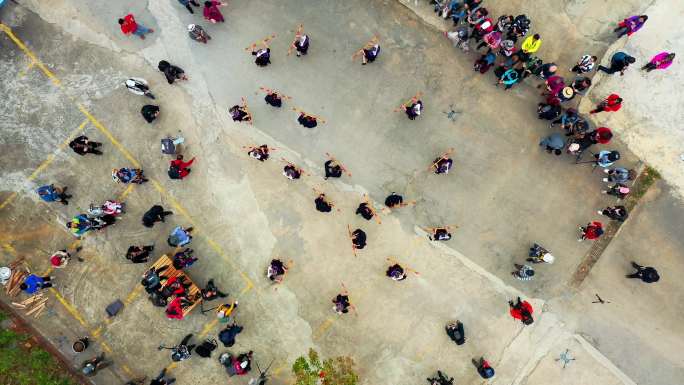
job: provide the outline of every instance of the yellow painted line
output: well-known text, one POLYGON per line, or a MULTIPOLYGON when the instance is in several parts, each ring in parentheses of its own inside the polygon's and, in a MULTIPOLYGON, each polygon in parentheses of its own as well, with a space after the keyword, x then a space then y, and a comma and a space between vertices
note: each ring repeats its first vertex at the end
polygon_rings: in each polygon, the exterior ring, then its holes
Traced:
POLYGON ((240 296, 244 295, 247 292, 253 288, 254 286, 251 281, 248 281, 247 286, 240 292, 240 296))
POLYGON ((127 188, 119 195, 118 200, 122 201, 133 191, 134 185, 135 184, 129 184, 127 188))
MULTIPOLYGON (((141 164, 137 160, 113 135, 104 125, 100 122, 80 103, 76 103, 77 108, 86 118, 79 128, 83 128, 88 121, 94 125, 122 154, 134 167, 141 168, 141 164)), ((0 30, 6 33, 11 39, 56 85, 60 85, 61 83, 52 72, 48 70, 26 46, 16 37, 8 26, 0 23, 0 30)), ((180 205, 175 198, 168 193, 157 181, 151 180, 154 187, 171 202, 176 211, 185 217, 195 229, 196 234, 200 233, 201 229, 196 224, 185 208, 180 205)), ((237 267, 232 259, 230 259, 220 246, 209 237, 205 237, 211 248, 215 251, 234 267, 237 267)), ((248 291, 255 286, 250 278, 240 269, 236 269, 247 284, 247 289, 243 289, 243 293, 248 291)), ((54 158, 54 154, 48 162, 40 169, 43 170, 54 158)), ((131 192, 127 189, 124 193, 126 195, 131 192)), ((3 203, 0 208, 4 207, 7 203, 3 203)), ((34 172, 35 176, 39 173, 34 172)))
POLYGON ((108 353, 112 353, 113 351, 110 346, 103 341, 100 344, 103 349, 104 350, 108 353))
POLYGON ((9 197, 3 201, 0 205, 0 210, 7 206, 9 204, 15 199, 18 194, 17 192, 12 192, 9 197))
POLYGON ((42 276, 47 276, 53 272, 54 268, 55 267, 50 266, 43 274, 42 272, 42 276))
MULTIPOLYGON (((47 159, 40 164, 27 179, 29 181, 33 180, 49 165, 53 162, 55 158, 55 154, 50 154, 47 159)), ((86 118, 75 130, 70 133, 66 140, 61 143, 58 148, 62 150, 66 147, 71 140, 83 130, 88 122, 86 118)), ((0 204, 0 210, 4 208, 14 200, 18 194, 17 192, 13 192, 7 199, 0 204)), ((0 23, 0 28, 2 25, 0 23)))
POLYGON ((2 245, 3 249, 9 253, 13 256, 16 256, 17 254, 16 250, 11 244, 7 243, 6 243, 2 245))
POLYGON ((93 115, 89 113, 81 103, 77 103, 77 107, 81 112, 102 134, 106 136, 109 141, 114 145, 135 168, 141 168, 140 164, 120 142, 114 138, 110 131, 103 126, 93 115))
POLYGON ((331 327, 334 321, 334 319, 330 318, 328 318, 316 331, 314 334, 313 339, 314 340, 318 339, 327 329, 331 327))
POLYGON ((202 331, 199 335, 199 338, 204 338, 215 326, 218 322, 218 320, 219 319, 215 318, 214 319, 205 325, 202 331))
POLYGON ((92 336, 95 338, 99 337, 100 334, 103 328, 104 327, 100 326, 99 327, 92 331, 91 332, 92 336))
POLYGON ((22 50, 48 78, 52 81, 55 86, 61 86, 60 80, 41 62, 37 58, 26 46, 23 42, 16 37, 12 31, 11 28, 4 24, 0 23, 0 29, 16 44, 18 48, 22 50))
POLYGON ((177 363, 175 362, 173 362, 167 366, 166 369, 168 371, 170 371, 176 368, 177 367, 177 363))
MULTIPOLYGON (((150 181, 158 192, 171 203, 172 207, 186 219, 194 229, 195 236, 196 235, 201 233, 201 229, 192 218, 184 207, 180 205, 178 201, 172 196, 154 179, 150 179, 150 181)), ((250 278, 241 270, 238 267, 235 263, 214 240, 205 235, 204 237, 210 247, 233 267, 238 271, 240 275, 248 286, 254 287, 254 285, 250 278)))
POLYGON ((79 312, 56 290, 53 288, 49 288, 50 292, 54 294, 57 299, 75 319, 83 326, 87 328, 88 327, 85 321, 81 316, 79 312))
POLYGON ((126 374, 130 377, 135 377, 135 375, 132 371, 127 365, 124 364, 120 366, 126 374))
POLYGON ((84 121, 75 129, 70 133, 67 139, 60 144, 58 148, 61 150, 65 149, 68 145, 75 137, 81 133, 81 132, 86 126, 89 121, 88 119, 84 119, 84 121))
POLYGON ((134 290, 130 293, 124 301, 124 304, 127 306, 135 300, 140 294, 142 290, 142 286, 141 285, 137 285, 134 290))

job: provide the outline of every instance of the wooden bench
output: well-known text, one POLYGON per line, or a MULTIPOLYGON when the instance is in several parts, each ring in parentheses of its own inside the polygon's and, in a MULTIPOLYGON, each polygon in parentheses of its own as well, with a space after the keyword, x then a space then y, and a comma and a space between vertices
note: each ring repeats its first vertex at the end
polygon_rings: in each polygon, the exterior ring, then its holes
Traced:
MULTIPOLYGON (((184 281, 192 285, 186 289, 188 293, 187 297, 191 299, 196 298, 191 306, 184 308, 183 313, 184 318, 188 314, 202 301, 201 290, 191 279, 186 273, 180 270, 176 269, 173 265, 172 259, 166 255, 162 255, 152 266, 156 269, 166 266, 168 266, 160 275, 167 278, 176 277, 180 278, 182 276, 186 277, 184 281)), ((165 287, 164 283, 161 287, 165 287)), ((173 295, 172 299, 176 297, 173 295)))

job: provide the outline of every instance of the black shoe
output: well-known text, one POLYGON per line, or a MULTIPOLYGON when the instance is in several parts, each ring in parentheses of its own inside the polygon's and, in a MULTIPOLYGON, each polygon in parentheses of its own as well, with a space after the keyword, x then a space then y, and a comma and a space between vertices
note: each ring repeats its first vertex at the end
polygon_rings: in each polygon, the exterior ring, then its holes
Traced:
POLYGON ((633 261, 631 263, 632 267, 634 267, 636 269, 640 269, 642 266, 633 261))

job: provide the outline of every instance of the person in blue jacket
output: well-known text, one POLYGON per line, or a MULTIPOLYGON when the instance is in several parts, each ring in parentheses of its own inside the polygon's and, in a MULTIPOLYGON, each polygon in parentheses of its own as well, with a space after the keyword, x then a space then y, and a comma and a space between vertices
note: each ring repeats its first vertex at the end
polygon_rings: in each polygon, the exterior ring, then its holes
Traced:
POLYGON ((40 289, 52 287, 52 277, 48 276, 40 277, 34 274, 31 274, 25 278, 24 282, 20 285, 20 289, 24 290, 28 294, 33 294, 40 290, 40 289))

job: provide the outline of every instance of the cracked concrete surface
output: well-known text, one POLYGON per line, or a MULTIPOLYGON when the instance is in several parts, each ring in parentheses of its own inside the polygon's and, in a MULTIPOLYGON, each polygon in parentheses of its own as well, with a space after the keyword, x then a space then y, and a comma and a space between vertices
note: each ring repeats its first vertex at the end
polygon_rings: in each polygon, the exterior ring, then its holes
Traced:
MULTIPOLYGON (((93 3, 76 0, 30 1, 3 13, 2 19, 64 83, 56 90, 38 70, 24 71, 27 59, 3 35, 1 60, 4 100, 0 148, 12 159, 2 171, 1 199, 18 190, 17 199, 0 213, 5 233, 2 243, 27 256, 39 271, 47 266, 47 254, 72 242, 61 225, 88 205, 124 191, 110 182, 109 169, 129 163, 90 123, 85 126, 86 134, 105 143, 105 156, 83 159, 57 147, 84 119, 69 97, 85 105, 143 165, 169 195, 149 185, 136 186, 126 198, 128 211, 116 226, 84 239, 85 263, 57 272, 58 290, 80 312, 86 325, 78 325, 57 303, 48 317, 34 322, 68 356, 68 344, 60 342, 101 326, 99 334, 113 352, 116 365, 93 380, 98 384, 119 384, 130 373, 152 375, 171 361, 155 349, 160 342, 172 343, 191 331, 212 336, 220 329, 197 311, 179 323, 168 320, 140 295, 120 315, 106 324, 102 308, 116 298, 126 298, 136 286, 143 266, 125 264, 123 256, 129 244, 154 242, 163 253, 167 231, 192 219, 202 227, 192 245, 201 259, 188 273, 200 286, 211 277, 242 302, 236 317, 246 327, 233 351, 253 349, 262 365, 274 358, 274 383, 289 383, 289 364, 312 345, 326 355, 348 354, 356 360, 363 384, 416 384, 440 367, 463 384, 479 381, 469 359, 485 354, 497 368, 494 384, 591 384, 675 384, 684 364, 662 359, 673 350, 656 348, 666 342, 682 348, 677 326, 654 336, 644 327, 637 331, 640 342, 653 337, 653 348, 646 351, 657 375, 634 365, 638 345, 623 353, 618 346, 636 331, 617 327, 606 338, 601 334, 620 317, 630 321, 633 308, 626 304, 609 317, 586 304, 596 281, 620 282, 620 267, 601 268, 579 292, 569 292, 566 283, 588 246, 575 242, 575 225, 586 222, 595 210, 612 202, 599 195, 600 174, 539 152, 535 143, 550 130, 535 118, 536 89, 527 84, 502 95, 489 76, 474 76, 470 68, 474 57, 460 55, 432 28, 395 2, 232 2, 224 11, 228 22, 207 27, 214 39, 206 46, 187 39, 185 25, 200 19, 173 1, 93 3), (199 157, 189 179, 169 182, 165 174, 167 159, 157 152, 160 137, 181 130, 186 138, 185 155, 199 157), (508 274, 534 240, 546 245, 559 257, 555 265, 538 267, 539 277, 525 284, 515 280, 508 274), (352 215, 365 192, 378 204, 392 190, 419 204, 384 216, 381 226, 352 215), (149 79, 163 112, 152 125, 143 122, 138 111, 147 101, 126 92, 121 83, 129 75, 149 79), (70 206, 46 206, 31 193, 32 188, 51 181, 69 185, 75 196, 70 206), (257 69, 242 47, 275 31, 272 66, 257 69), (376 32, 382 37, 383 52, 380 61, 365 67, 350 63, 349 55, 376 32), (530 297, 538 315, 534 326, 525 328, 508 315, 506 301, 519 295, 530 297), (425 92, 426 114, 413 123, 390 111, 417 91, 425 92), (295 262, 285 282, 274 290, 263 277, 265 266, 276 255, 295 262), (284 55, 294 29, 300 21, 313 39, 309 56, 299 59, 284 55), (116 18, 129 12, 156 32, 144 40, 120 35, 116 18), (456 147, 454 172, 445 178, 427 174, 424 167, 447 147, 456 147), (325 181, 320 177, 326 150, 341 159, 354 174, 339 181, 325 181), (157 202, 176 212, 169 222, 147 230, 138 223, 143 212, 157 202), (338 317, 330 312, 330 299, 341 290, 341 281, 348 287, 359 314, 338 317), (282 90, 296 99, 280 111, 266 107, 256 89, 261 85, 282 90), (421 227, 447 223, 460 224, 451 243, 429 244, 421 227), (191 81, 169 86, 155 68, 161 58, 185 68, 191 81), (245 95, 255 116, 254 126, 232 123, 226 109, 245 95), (389 256, 422 273, 398 284, 383 276, 389 256), (468 342, 459 348, 447 340, 442 325, 455 317, 465 322, 468 342), (320 115, 329 121, 309 132, 297 125, 291 104, 320 115), (346 224, 366 229, 369 245, 354 259, 346 235, 346 224), (246 156, 241 146, 263 143, 279 148, 263 165, 246 156), (295 183, 282 178, 280 156, 301 165, 312 174, 295 183), (326 215, 313 210, 313 187, 326 192, 341 211, 326 215), (31 183, 24 179, 53 151, 56 159, 31 183), (562 370, 554 359, 568 347, 578 359, 562 370), (452 103, 462 112, 453 123, 442 113, 452 103), (188 210, 189 219, 176 209, 171 196, 188 210)), ((587 50, 606 50, 608 23, 619 10, 572 1, 527 9, 520 2, 491 1, 487 5, 496 14, 523 8, 546 39, 543 52, 568 65, 587 50)), ((213 383, 227 379, 214 360, 195 358, 172 369, 180 383, 213 383)), ((661 205, 637 214, 646 222, 677 202, 669 190, 655 198, 661 205)), ((681 249, 667 247, 668 265, 681 267, 681 249)), ((677 232, 678 211, 663 222, 664 231, 677 232)), ((626 166, 638 160, 618 142, 626 166)), ((625 1, 619 7, 626 12, 638 8, 638 1, 625 1)), ((661 292, 633 293, 646 303, 661 292)), ((615 247, 628 247, 635 237, 619 237, 615 247)), ((681 304, 662 317, 676 320, 681 304)), ((421 2, 415 12, 431 16, 431 11, 421 2)), ((657 239, 658 243, 672 245, 673 239, 657 239)), ((13 256, 5 249, 3 263, 13 256)))

